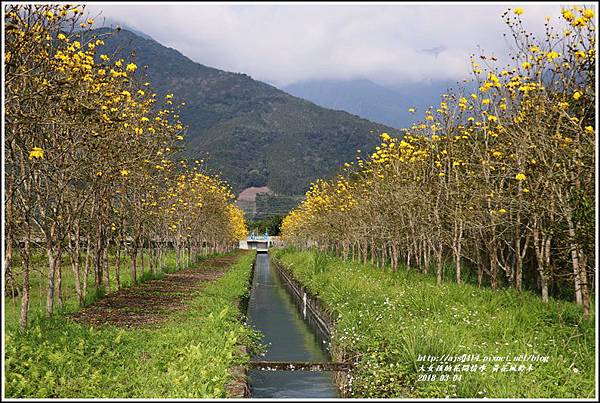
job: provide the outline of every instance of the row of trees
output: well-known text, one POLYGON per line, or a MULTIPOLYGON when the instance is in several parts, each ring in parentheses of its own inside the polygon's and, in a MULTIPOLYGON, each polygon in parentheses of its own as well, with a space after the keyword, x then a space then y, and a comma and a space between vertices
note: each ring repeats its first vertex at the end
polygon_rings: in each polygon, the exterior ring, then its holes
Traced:
POLYGON ((555 25, 546 17, 544 38, 538 39, 523 27, 520 7, 502 15, 513 35, 516 44, 510 67, 499 68, 493 57, 472 58, 475 91, 468 91, 470 84, 444 95, 439 108, 426 111, 424 121, 404 131, 402 140, 381 134, 382 143, 373 154, 346 165, 334 179, 317 181, 307 194, 306 200, 283 220, 282 231, 286 241, 301 247, 314 247, 335 251, 341 256, 380 264, 389 263, 395 270, 399 263, 427 272, 433 267, 439 284, 446 266, 453 266, 457 283, 472 274, 480 285, 486 280, 494 290, 503 285, 519 289, 538 289, 545 302, 551 294, 574 298, 589 315, 595 263, 594 249, 595 199, 595 78, 596 61, 594 13, 590 8, 575 7, 562 10, 561 21, 555 25))
POLYGON ((12 4, 5 9, 5 206, 5 278, 18 286, 22 296, 20 323, 23 328, 27 325, 30 275, 36 246, 43 245, 47 256, 47 315, 53 314, 55 303, 62 304, 62 257, 67 254, 71 264, 79 303, 83 303, 87 294, 88 273, 94 272, 96 289, 112 286, 108 264, 109 249, 117 256, 115 286, 120 288, 121 255, 129 254, 132 282, 138 277, 137 258, 145 250, 150 271, 162 270, 166 250, 175 248, 179 267, 184 249, 188 260, 198 253, 228 249, 246 234, 243 214, 233 203, 233 196, 226 184, 205 172, 201 160, 190 165, 174 158, 184 137, 185 127, 179 120, 178 108, 171 93, 159 100, 136 64, 101 53, 104 38, 90 32, 93 21, 85 16, 83 7, 67 5, 28 5, 12 4), (20 279, 15 273, 20 265, 20 279))

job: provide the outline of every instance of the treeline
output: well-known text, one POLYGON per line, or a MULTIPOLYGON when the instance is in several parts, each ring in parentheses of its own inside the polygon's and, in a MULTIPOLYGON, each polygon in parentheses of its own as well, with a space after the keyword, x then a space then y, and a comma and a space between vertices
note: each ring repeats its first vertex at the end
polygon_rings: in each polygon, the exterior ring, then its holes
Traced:
POLYGON ((279 236, 280 234, 281 224, 283 219, 283 215, 274 215, 269 218, 265 218, 258 220, 251 221, 248 225, 250 232, 255 231, 258 235, 262 235, 266 232, 271 236, 279 236))
POLYGON ((115 284, 120 288, 121 257, 129 254, 131 282, 138 276, 136 264, 140 251, 145 249, 152 272, 161 272, 166 251, 176 249, 178 267, 184 250, 189 260, 196 254, 229 249, 246 234, 243 213, 233 203, 234 198, 228 186, 217 178, 207 174, 201 161, 190 162, 174 160, 186 130, 179 118, 179 105, 175 105, 172 93, 159 100, 135 63, 102 53, 103 38, 90 33, 93 21, 85 16, 83 7, 67 5, 32 5, 12 4, 5 7, 5 254, 4 265, 6 281, 18 284, 22 298, 20 320, 21 328, 27 327, 32 259, 39 245, 43 247, 47 256, 47 315, 53 314, 55 303, 62 304, 62 258, 66 255, 71 263, 78 301, 82 304, 86 297, 89 271, 93 271, 97 290, 109 284, 108 253, 115 253, 117 261, 115 284))
POLYGON ((284 219, 282 231, 286 241, 301 247, 316 247, 337 252, 341 256, 384 265, 389 262, 394 270, 401 264, 427 273, 432 268, 441 284, 445 266, 453 266, 455 281, 461 283, 467 275, 496 289, 504 285, 518 289, 529 288, 538 290, 546 302, 552 288, 558 296, 574 298, 588 316, 595 273, 595 158, 595 97, 596 61, 594 13, 591 8, 576 7, 563 10, 558 24, 546 17, 544 38, 537 38, 523 27, 520 8, 510 9, 502 16, 512 33, 516 49, 510 66, 499 67, 495 56, 472 57, 475 92, 460 88, 443 96, 439 108, 427 110, 423 121, 404 131, 402 140, 381 134, 382 143, 372 155, 345 165, 334 179, 317 181, 307 194, 307 199, 284 219))

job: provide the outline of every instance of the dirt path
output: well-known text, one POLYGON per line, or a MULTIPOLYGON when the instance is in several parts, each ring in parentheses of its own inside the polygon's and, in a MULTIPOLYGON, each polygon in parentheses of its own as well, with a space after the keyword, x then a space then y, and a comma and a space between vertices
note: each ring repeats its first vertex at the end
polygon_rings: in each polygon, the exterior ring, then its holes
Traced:
POLYGON ((239 252, 229 256, 210 258, 202 261, 197 268, 185 269, 172 273, 166 274, 162 279, 152 280, 112 293, 71 315, 70 318, 76 322, 98 326, 103 325, 112 325, 125 328, 132 328, 145 327, 163 322, 170 312, 186 309, 188 300, 192 298, 194 292, 200 289, 208 282, 214 281, 221 277, 240 256, 239 252))

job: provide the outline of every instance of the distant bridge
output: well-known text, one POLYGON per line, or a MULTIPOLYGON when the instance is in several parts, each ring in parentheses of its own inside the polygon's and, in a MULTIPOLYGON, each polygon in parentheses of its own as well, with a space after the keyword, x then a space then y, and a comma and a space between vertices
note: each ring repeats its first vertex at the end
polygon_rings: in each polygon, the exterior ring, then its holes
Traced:
POLYGON ((257 250, 258 253, 267 253, 269 248, 275 246, 280 246, 282 243, 279 237, 275 236, 257 235, 251 235, 245 240, 241 240, 239 243, 239 249, 250 249, 257 250))

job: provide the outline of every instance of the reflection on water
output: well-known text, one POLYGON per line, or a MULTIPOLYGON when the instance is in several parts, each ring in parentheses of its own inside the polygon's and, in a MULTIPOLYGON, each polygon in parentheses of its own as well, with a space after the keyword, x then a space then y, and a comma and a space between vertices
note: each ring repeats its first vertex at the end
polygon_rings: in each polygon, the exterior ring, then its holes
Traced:
MULTIPOLYGON (((266 361, 304 361, 321 362, 330 360, 327 354, 321 347, 317 338, 301 317, 291 298, 283 288, 277 274, 270 268, 268 254, 257 254, 252 290, 248 308, 248 323, 264 334, 263 343, 267 344, 268 348, 264 356, 256 356, 253 360, 266 361)), ((338 397, 331 372, 287 371, 266 371, 250 370, 249 381, 252 397, 338 397)))

